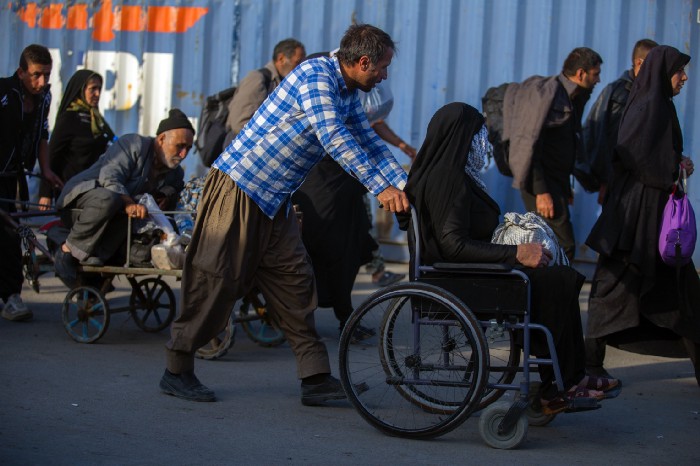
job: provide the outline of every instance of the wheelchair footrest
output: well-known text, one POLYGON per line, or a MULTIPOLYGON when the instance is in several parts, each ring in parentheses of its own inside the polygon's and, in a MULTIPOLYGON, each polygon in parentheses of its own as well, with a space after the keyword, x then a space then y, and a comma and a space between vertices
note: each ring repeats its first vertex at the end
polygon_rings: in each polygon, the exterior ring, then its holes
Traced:
POLYGON ((569 401, 569 406, 566 410, 567 413, 576 412, 595 410, 601 408, 601 406, 598 401, 592 398, 576 398, 569 401))

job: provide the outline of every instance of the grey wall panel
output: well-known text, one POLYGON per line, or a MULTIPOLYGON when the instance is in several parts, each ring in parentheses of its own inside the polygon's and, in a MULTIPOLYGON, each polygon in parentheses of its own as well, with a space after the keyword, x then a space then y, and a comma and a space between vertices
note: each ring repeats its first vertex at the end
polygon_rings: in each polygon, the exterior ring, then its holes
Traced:
MULTIPOLYGON (((190 117, 197 118, 204 97, 234 83, 269 60, 276 41, 292 36, 304 42, 309 53, 333 49, 352 20, 374 24, 388 31, 397 42, 399 51, 389 71, 389 81, 397 101, 387 123, 402 137, 419 148, 431 116, 442 105, 459 99, 478 107, 486 88, 508 81, 520 81, 533 74, 548 75, 558 73, 568 52, 576 46, 589 46, 603 55, 602 82, 591 97, 595 100, 603 85, 617 78, 630 64, 631 48, 636 40, 645 37, 677 47, 692 56, 700 51, 699 21, 700 0, 253 0, 186 0, 56 1, 8 1, 0 5, 0 74, 9 75, 15 70, 19 51, 30 42, 47 44, 57 60, 53 80, 55 100, 60 100, 60 90, 77 67, 91 64, 105 69, 107 98, 101 103, 106 117, 119 133, 152 131, 168 106, 180 106, 190 117), (184 12, 175 13, 175 21, 187 23, 175 32, 157 32, 149 29, 150 8, 207 8, 205 13, 188 23, 184 12), (47 28, 45 10, 61 5, 63 17, 71 7, 84 5, 90 20, 87 29, 47 28), (120 30, 120 13, 140 6, 143 26, 129 31, 120 30), (95 40, 95 28, 114 32, 112 40, 95 40), (112 12, 109 26, 98 15, 112 12), (25 12, 34 7, 33 17, 25 12)), ((699 103, 697 56, 688 68, 690 81, 675 100, 685 137, 686 152, 694 157, 700 154, 700 122, 693 112, 699 103)), ((577 190, 573 213, 578 243, 583 242, 598 212, 595 195, 577 190)), ((510 188, 510 182, 491 167, 485 176, 490 193, 507 210, 523 210, 518 192, 510 188)), ((691 180, 691 199, 700 210, 700 181, 691 180)), ((188 171, 197 171, 195 154, 187 158, 188 171)), ((579 256, 593 258, 593 254, 582 248, 579 256)), ((397 149, 393 151, 402 162, 409 162, 397 149)))

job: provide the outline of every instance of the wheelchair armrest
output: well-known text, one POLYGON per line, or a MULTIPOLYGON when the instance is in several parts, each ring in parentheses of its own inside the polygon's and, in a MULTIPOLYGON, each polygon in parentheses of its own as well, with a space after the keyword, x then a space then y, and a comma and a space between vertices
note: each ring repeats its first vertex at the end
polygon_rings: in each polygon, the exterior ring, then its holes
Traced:
POLYGON ((457 271, 480 272, 487 272, 496 273, 500 272, 505 273, 510 272, 513 268, 512 266, 506 263, 457 263, 439 262, 433 264, 433 268, 437 271, 443 270, 448 271, 457 271))

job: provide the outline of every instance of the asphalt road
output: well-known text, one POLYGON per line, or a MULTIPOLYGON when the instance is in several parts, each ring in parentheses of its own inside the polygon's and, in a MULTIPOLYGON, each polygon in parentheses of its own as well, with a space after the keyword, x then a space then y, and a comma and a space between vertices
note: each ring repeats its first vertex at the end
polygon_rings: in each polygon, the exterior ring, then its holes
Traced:
MULTIPOLYGON (((233 348, 219 361, 197 361, 197 374, 204 383, 217 392, 218 403, 191 403, 161 394, 157 384, 164 368, 164 346, 168 331, 152 334, 141 331, 126 313, 114 314, 108 332, 96 344, 76 344, 63 330, 60 308, 67 289, 52 276, 44 275, 40 295, 26 286, 22 296, 35 312, 34 320, 27 323, 0 322, 0 465, 190 465, 209 464, 311 465, 448 464, 588 465, 601 464, 632 465, 700 465, 700 389, 695 382, 688 359, 662 358, 609 349, 608 364, 610 372, 624 380, 625 387, 619 398, 604 401, 602 410, 560 415, 546 427, 530 427, 526 443, 516 451, 495 450, 485 445, 479 435, 476 415, 445 436, 427 442, 388 437, 367 424, 347 401, 332 402, 326 407, 302 407, 293 354, 287 345, 266 349, 250 341, 239 327, 233 348)), ((317 326, 328 347, 337 376, 337 323, 329 309, 317 310, 317 326)), ((359 274, 354 299, 358 305, 374 288, 368 281, 367 274, 359 274)), ((125 279, 119 280, 109 303, 123 303, 130 289, 125 279)), ((405 272, 405 265, 390 265, 391 270, 405 272)), ((178 283, 171 281, 177 295, 178 283)))

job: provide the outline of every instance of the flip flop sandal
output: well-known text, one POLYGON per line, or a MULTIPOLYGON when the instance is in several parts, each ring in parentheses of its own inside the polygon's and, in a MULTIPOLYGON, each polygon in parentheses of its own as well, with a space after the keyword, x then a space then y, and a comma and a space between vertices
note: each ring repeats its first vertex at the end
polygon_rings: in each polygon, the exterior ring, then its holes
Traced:
POLYGON ((541 413, 546 416, 555 415, 569 410, 570 400, 561 395, 557 395, 557 396, 553 398, 548 400, 543 398, 540 401, 541 409, 541 413))
POLYGON ((575 385, 567 391, 565 395, 569 400, 573 400, 583 398, 588 398, 596 400, 601 400, 605 398, 605 393, 601 391, 589 389, 575 385))
POLYGON ((590 390, 594 390, 598 391, 607 392, 616 388, 620 385, 620 380, 612 378, 599 377, 587 375, 577 384, 579 387, 584 388, 590 390))

